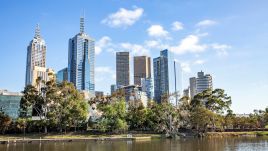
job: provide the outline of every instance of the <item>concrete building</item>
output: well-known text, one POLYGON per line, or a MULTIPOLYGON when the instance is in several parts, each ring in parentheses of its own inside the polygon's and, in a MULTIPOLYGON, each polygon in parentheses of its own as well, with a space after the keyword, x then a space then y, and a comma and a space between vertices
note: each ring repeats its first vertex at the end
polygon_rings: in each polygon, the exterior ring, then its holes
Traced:
POLYGON ((144 107, 147 107, 148 98, 145 92, 143 92, 141 87, 136 85, 128 85, 130 86, 125 86, 118 89, 118 91, 123 91, 125 96, 126 102, 132 102, 132 103, 136 101, 141 101, 144 107))
POLYGON ((196 78, 195 77, 191 77, 189 80, 190 86, 190 97, 193 98, 194 98, 194 97, 196 94, 196 78))
POLYGON ((94 40, 90 37, 84 32, 84 17, 81 17, 80 20, 80 33, 79 33, 69 40, 68 64, 68 81, 73 83, 76 88, 76 89, 81 90, 90 91, 94 94, 95 88, 94 72, 95 64, 95 49, 94 40))
POLYGON ((40 67, 45 68, 46 66, 46 45, 44 40, 41 36, 40 32, 40 28, 38 24, 35 30, 35 35, 33 39, 33 40, 30 41, 30 43, 27 48, 27 52, 26 69, 26 73, 25 86, 26 86, 33 83, 33 81, 37 80, 34 77, 33 79, 32 71, 34 67, 40 67))
POLYGON ((104 96, 104 92, 102 91, 95 91, 95 96, 98 97, 103 97, 104 96))
POLYGON ((19 117, 20 101, 23 94, 16 92, 10 92, 6 90, 0 90, 0 111, 2 111, 6 114, 13 119, 17 119, 19 117))
POLYGON ((191 97, 190 94, 190 87, 188 87, 188 88, 183 90, 183 96, 191 98, 189 97, 191 97))
POLYGON ((213 89, 213 87, 212 76, 210 74, 206 74, 206 76, 203 71, 197 73, 197 77, 194 77, 190 78, 190 90, 191 98, 192 98, 197 94, 202 92, 208 89, 213 89))
POLYGON ((43 86, 44 88, 45 83, 43 82, 51 81, 49 80, 55 79, 55 73, 53 69, 42 67, 36 66, 35 65, 31 71, 31 77, 29 85, 30 83, 31 85, 36 87, 38 91, 39 90, 40 91, 43 86), (38 82, 40 83, 37 83, 38 82))
POLYGON ((114 84, 112 84, 111 87, 111 93, 110 91, 111 95, 117 90, 117 88, 115 84, 114 84))
POLYGON ((68 81, 68 68, 65 68, 57 72, 56 77, 58 83, 60 83, 64 81, 68 81))
POLYGON ((179 78, 179 65, 175 60, 172 54, 166 49, 161 51, 160 52, 160 56, 156 58, 153 59, 154 79, 154 97, 156 102, 160 103, 163 95, 169 95, 173 94, 174 97, 169 97, 169 101, 174 104, 177 104, 179 95, 178 89, 179 83, 178 84, 179 78))
POLYGON ((141 83, 142 91, 145 92, 149 100, 153 100, 153 82, 152 78, 141 78, 141 83))
POLYGON ((134 84, 137 85, 141 85, 141 78, 151 78, 151 58, 146 56, 135 56, 134 59, 134 84))
POLYGON ((206 76, 202 70, 200 73, 199 71, 197 75, 199 76, 196 79, 196 88, 197 94, 203 92, 205 90, 209 89, 213 89, 212 76, 210 74, 206 74, 206 76))
POLYGON ((116 55, 116 82, 117 88, 119 88, 124 86, 128 86, 130 83, 130 59, 129 52, 117 52, 116 55))

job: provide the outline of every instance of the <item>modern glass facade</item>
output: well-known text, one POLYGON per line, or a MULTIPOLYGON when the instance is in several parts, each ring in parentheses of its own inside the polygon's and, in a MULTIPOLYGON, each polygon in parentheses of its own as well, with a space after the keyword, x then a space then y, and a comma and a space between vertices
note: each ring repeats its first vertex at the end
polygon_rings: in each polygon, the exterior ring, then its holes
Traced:
POLYGON ((64 81, 68 81, 68 68, 65 68, 57 72, 56 79, 58 83, 60 83, 64 81))
POLYGON ((145 91, 147 96, 148 98, 148 99, 152 100, 153 98, 153 83, 152 78, 141 78, 141 84, 142 90, 144 93, 145 91))
POLYGON ((19 93, 9 92, 6 91, 4 92, 0 90, 0 110, 1 110, 6 114, 13 119, 17 119, 19 115, 20 103, 20 99, 21 101, 22 94, 19 93))
POLYGON ((68 81, 72 82, 78 90, 96 91, 95 90, 94 72, 95 62, 95 49, 94 40, 86 34, 84 32, 84 26, 83 24, 84 20, 82 17, 80 20, 80 33, 78 34, 74 37, 69 40, 69 44, 68 65, 68 81))
MULTIPOLYGON (((159 104, 161 102, 161 98, 163 95, 167 95, 174 94, 178 95, 178 89, 179 83, 178 85, 179 77, 179 66, 174 59, 173 54, 171 54, 167 49, 160 51, 160 57, 155 58, 153 59, 154 77, 154 94, 155 102, 156 100, 159 104)), ((177 98, 170 98, 170 100, 169 101, 174 104, 177 98)))

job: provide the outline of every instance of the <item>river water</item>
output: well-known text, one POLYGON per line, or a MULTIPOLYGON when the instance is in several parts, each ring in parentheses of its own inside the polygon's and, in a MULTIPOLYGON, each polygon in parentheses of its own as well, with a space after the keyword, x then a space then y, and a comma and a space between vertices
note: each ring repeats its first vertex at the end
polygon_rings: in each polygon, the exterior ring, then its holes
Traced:
POLYGON ((79 142, 57 143, 49 142, 51 143, 44 143, 22 144, 10 144, 0 145, 0 151, 268 151, 268 138, 256 137, 238 137, 236 138, 206 138, 200 139, 196 138, 192 139, 181 139, 177 140, 163 139, 158 139, 139 141, 97 141, 79 142))

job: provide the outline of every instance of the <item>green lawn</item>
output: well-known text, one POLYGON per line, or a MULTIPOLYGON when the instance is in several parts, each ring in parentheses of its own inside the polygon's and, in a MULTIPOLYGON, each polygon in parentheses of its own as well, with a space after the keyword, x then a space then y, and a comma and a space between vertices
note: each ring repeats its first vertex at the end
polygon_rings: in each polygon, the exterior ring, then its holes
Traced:
MULTIPOLYGON (((83 134, 75 134, 69 133, 67 134, 46 134, 48 135, 40 134, 27 134, 24 136, 23 134, 9 135, 0 135, 0 140, 15 139, 24 139, 22 138, 29 139, 40 139, 38 138, 47 139, 70 139, 87 138, 103 138, 107 137, 112 138, 123 138, 127 137, 127 134, 109 135, 101 135, 83 134)), ((144 137, 159 138, 162 136, 158 134, 134 134, 133 137, 144 137)))

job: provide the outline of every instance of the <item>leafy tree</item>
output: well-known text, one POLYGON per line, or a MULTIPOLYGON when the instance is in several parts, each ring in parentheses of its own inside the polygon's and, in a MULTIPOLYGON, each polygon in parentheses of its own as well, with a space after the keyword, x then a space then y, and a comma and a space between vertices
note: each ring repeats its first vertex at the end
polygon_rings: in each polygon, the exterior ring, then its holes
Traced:
POLYGON ((3 112, 0 112, 0 130, 3 135, 7 129, 8 129, 12 122, 12 119, 7 115, 3 112))
POLYGON ((96 126, 99 130, 106 131, 111 131, 116 132, 124 130, 127 130, 126 113, 126 104, 124 99, 123 99, 107 104, 98 104, 98 108, 101 112, 102 110, 102 116, 98 121, 97 125, 96 126))
POLYGON ((147 109, 141 104, 143 103, 138 103, 137 105, 133 104, 129 105, 127 115, 127 120, 128 124, 130 127, 130 129, 139 130, 145 130, 147 127, 146 123, 147 119, 147 109))
POLYGON ((169 103, 165 102, 163 103, 159 103, 161 104, 154 103, 148 106, 148 111, 147 118, 149 127, 154 130, 158 132, 161 132, 170 133, 176 130, 178 130, 177 129, 179 125, 179 117, 178 110, 169 103))

